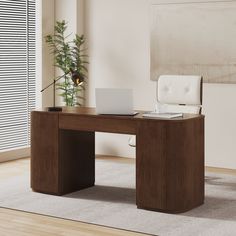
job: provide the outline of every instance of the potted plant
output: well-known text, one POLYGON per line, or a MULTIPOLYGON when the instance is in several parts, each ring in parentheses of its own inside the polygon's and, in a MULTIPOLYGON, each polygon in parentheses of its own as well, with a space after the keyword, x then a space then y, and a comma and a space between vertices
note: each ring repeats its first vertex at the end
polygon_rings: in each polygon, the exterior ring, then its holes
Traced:
POLYGON ((85 40, 84 35, 75 34, 74 40, 70 41, 68 39, 70 35, 66 35, 65 32, 67 28, 67 24, 64 20, 62 21, 57 21, 55 27, 55 31, 53 35, 50 34, 45 37, 46 41, 50 48, 51 52, 54 56, 54 66, 60 69, 63 73, 63 75, 57 78, 53 78, 55 82, 61 77, 65 78, 63 82, 57 82, 56 85, 57 89, 61 91, 60 96, 62 96, 66 106, 81 106, 84 99, 83 95, 84 86, 81 85, 86 80, 87 70, 86 66, 87 62, 87 55, 84 54, 84 46, 85 40))

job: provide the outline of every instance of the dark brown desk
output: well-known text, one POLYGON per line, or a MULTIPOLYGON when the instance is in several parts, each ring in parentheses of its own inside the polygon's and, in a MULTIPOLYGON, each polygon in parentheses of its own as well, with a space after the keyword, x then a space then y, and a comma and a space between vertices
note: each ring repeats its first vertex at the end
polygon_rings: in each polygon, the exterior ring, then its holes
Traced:
POLYGON ((129 116, 96 115, 94 108, 64 108, 62 112, 33 111, 31 123, 31 186, 34 191, 50 194, 61 195, 93 186, 95 181, 95 131, 136 135, 136 201, 137 207, 147 209, 172 213, 185 212, 204 203, 204 116, 200 115, 186 115, 182 118, 177 118, 169 120, 154 119, 142 117, 141 113, 133 117, 129 116))

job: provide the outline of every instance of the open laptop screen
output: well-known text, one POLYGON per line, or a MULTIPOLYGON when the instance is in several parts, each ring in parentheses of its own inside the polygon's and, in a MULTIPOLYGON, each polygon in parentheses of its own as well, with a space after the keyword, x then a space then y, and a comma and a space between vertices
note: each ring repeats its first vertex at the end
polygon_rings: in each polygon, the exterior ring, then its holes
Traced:
POLYGON ((99 114, 104 114, 125 115, 132 115, 134 114, 133 107, 133 93, 132 89, 126 89, 106 88, 96 88, 95 92, 96 98, 96 112, 99 114))

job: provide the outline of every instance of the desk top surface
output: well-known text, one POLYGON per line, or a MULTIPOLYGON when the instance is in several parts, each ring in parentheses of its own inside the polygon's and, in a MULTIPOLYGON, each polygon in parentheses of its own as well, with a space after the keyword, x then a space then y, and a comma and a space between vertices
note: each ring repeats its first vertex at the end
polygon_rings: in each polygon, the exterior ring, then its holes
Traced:
MULTIPOLYGON (((91 107, 63 107, 62 110, 62 112, 58 112, 59 114, 64 115, 73 115, 92 116, 98 116, 106 118, 126 119, 139 119, 158 120, 165 120, 178 121, 192 119, 200 118, 204 118, 204 115, 192 114, 183 114, 183 117, 174 118, 170 119, 156 118, 143 117, 142 114, 146 112, 148 111, 145 111, 135 110, 139 113, 135 115, 100 115, 96 113, 96 109, 91 107)), ((35 111, 38 112, 48 112, 46 107, 45 109, 37 110, 35 111)), ((54 112, 49 112, 52 113, 56 113, 54 112)))

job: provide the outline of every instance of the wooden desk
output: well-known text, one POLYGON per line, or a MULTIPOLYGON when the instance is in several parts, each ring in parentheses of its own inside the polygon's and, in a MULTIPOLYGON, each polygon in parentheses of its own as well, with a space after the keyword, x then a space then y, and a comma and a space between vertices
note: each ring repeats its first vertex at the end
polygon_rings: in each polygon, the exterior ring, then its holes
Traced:
POLYGON ((61 195, 89 187, 93 186, 95 181, 95 131, 136 135, 136 201, 137 207, 147 209, 172 213, 185 212, 204 203, 204 116, 200 115, 186 115, 182 118, 178 118, 167 120, 143 118, 141 113, 133 117, 129 116, 96 115, 94 108, 64 108, 62 112, 33 111, 31 121, 31 186, 34 191, 50 194, 61 195))

